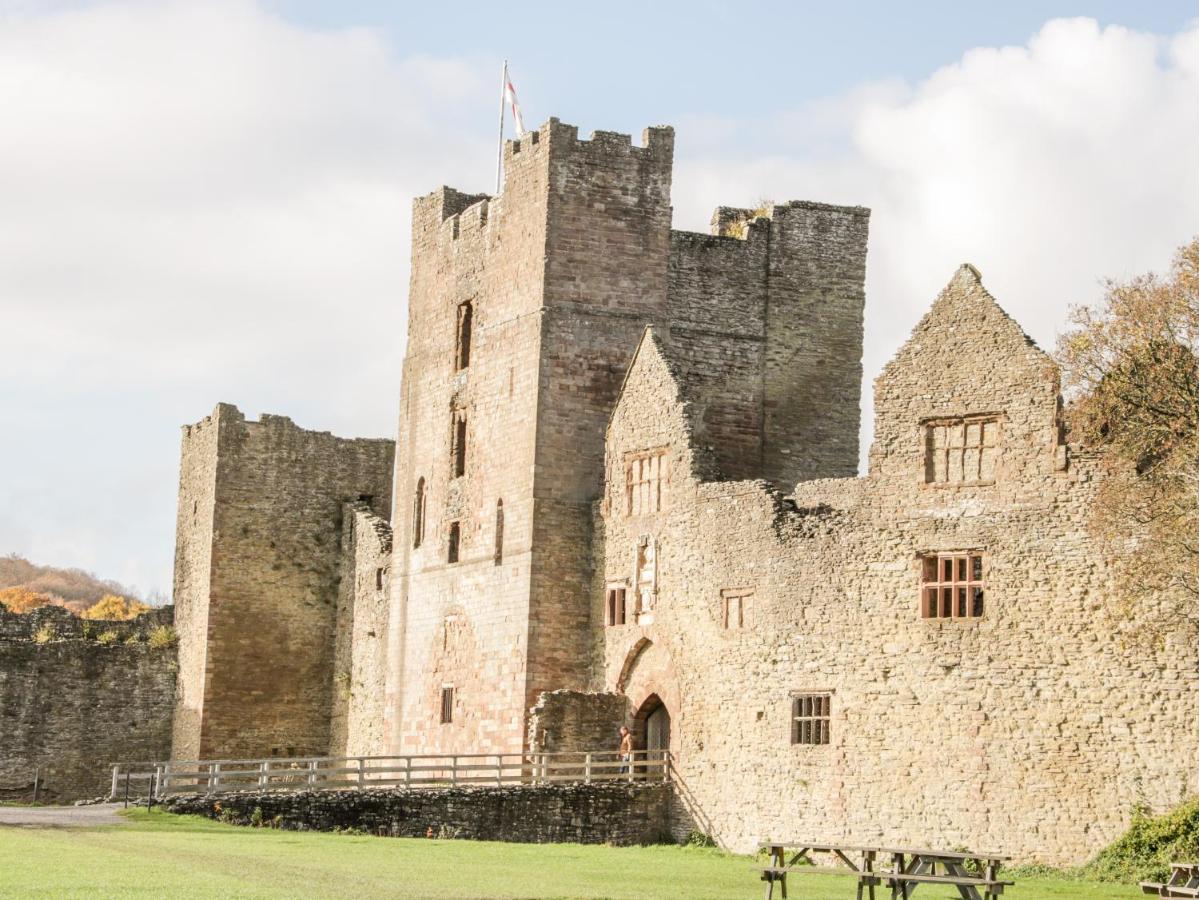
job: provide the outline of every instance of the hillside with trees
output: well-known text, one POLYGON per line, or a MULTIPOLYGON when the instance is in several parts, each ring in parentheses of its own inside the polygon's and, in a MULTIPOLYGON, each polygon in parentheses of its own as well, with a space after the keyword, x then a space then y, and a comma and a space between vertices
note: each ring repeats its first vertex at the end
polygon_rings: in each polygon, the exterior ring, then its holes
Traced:
POLYGON ((50 605, 61 606, 75 614, 87 619, 129 619, 150 608, 136 592, 113 580, 102 580, 93 574, 80 569, 38 565, 16 554, 0 557, 0 603, 11 612, 25 613, 42 606, 50 605))

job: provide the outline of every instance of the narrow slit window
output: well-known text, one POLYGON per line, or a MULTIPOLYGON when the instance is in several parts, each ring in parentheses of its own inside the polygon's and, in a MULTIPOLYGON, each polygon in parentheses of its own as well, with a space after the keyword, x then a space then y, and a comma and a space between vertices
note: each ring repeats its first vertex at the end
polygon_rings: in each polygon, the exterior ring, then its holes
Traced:
POLYGON ((414 497, 412 532, 412 547, 417 550, 421 545, 424 537, 425 519, 425 479, 422 477, 418 479, 414 497))
POLYGON ((450 524, 448 539, 447 556, 447 562, 452 564, 459 562, 460 544, 460 522, 454 522, 450 524))
POLYGON ((791 741, 792 745, 827 745, 830 741, 831 695, 827 693, 807 693, 794 695, 792 701, 791 741))
POLYGON ((454 688, 451 686, 443 686, 441 690, 441 697, 440 720, 441 724, 447 724, 452 723, 453 719, 454 701, 454 688))
POLYGON ((504 522, 504 507, 502 499, 498 499, 496 504, 495 525, 494 565, 498 566, 503 564, 504 522))
POLYGON ((456 478, 465 475, 466 463, 467 423, 465 412, 461 411, 455 411, 452 422, 451 451, 452 477, 456 478))
POLYGON ((975 619, 983 616, 984 604, 983 557, 981 553, 962 552, 962 553, 928 555, 922 559, 921 609, 922 617, 929 619, 975 619))
POLYGON ((455 370, 459 371, 469 366, 471 349, 473 320, 473 305, 469 302, 458 305, 457 316, 455 370))

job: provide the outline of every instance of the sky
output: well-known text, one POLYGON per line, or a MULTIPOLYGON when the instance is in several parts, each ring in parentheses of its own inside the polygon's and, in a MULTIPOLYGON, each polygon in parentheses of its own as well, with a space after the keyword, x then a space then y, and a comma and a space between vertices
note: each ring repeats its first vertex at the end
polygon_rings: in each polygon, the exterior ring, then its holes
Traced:
POLYGON ((872 207, 866 314, 864 442, 870 438, 869 384, 961 262, 976 264, 994 296, 1044 348, 1051 349, 1071 305, 1099 301, 1105 280, 1166 268, 1175 249, 1199 233, 1199 8, 1192 3, 853 3, 675 2, 412 4, 363 0, 213 0, 97 3, 0 0, 0 548, 46 564, 79 566, 163 597, 170 593, 180 426, 206 416, 220 400, 346 436, 393 437, 405 332, 411 199, 443 183, 475 193, 493 187, 500 65, 507 56, 529 127, 553 115, 580 127, 633 133, 655 124, 675 125, 674 227, 704 231, 713 207, 802 198, 872 207))

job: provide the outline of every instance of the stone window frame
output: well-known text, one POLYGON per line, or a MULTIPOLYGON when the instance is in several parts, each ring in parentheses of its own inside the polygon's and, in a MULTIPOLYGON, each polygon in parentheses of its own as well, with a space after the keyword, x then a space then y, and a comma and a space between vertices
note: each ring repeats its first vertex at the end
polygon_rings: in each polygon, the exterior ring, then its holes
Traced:
POLYGON ((604 612, 605 627, 623 626, 628 623, 628 586, 627 581, 608 582, 605 589, 604 612))
POLYGON ((831 742, 831 701, 834 693, 832 689, 793 690, 789 696, 790 745, 795 746, 828 746, 831 742))
POLYGON ((719 622, 723 630, 730 631, 740 630, 749 626, 746 601, 755 595, 755 588, 749 587, 724 588, 720 592, 721 600, 719 616, 719 622), (732 615, 735 611, 737 622, 730 625, 732 615))
POLYGON ((920 423, 920 452, 923 486, 933 489, 990 486, 996 484, 1005 417, 1004 413, 995 411, 952 416, 939 416, 922 419, 920 423), (947 440, 944 446, 934 446, 936 428, 962 428, 962 444, 954 445, 947 440), (950 479, 951 465, 955 451, 960 451, 959 469, 963 474, 962 480, 950 479), (965 477, 968 452, 978 450, 977 460, 972 466, 977 477, 969 479, 965 477), (939 480, 936 471, 936 453, 944 453, 944 478, 939 480), (990 478, 981 477, 985 462, 984 456, 987 450, 991 451, 990 478), (968 445, 972 425, 979 425, 979 444, 968 445), (984 442, 991 434, 994 438, 990 444, 984 442), (993 426, 993 430, 988 430, 987 425, 993 426))
POLYGON ((440 693, 440 724, 445 725, 453 723, 453 717, 455 694, 455 689, 453 685, 449 684, 443 684, 440 693))
POLYGON ((461 535, 462 533, 460 521, 456 520, 449 524, 447 543, 447 564, 455 564, 460 561, 461 551, 461 535))
POLYGON ((987 584, 989 573, 989 562, 986 552, 979 548, 945 551, 930 551, 920 554, 918 559, 920 580, 919 599, 920 617, 926 621, 978 621, 986 617, 987 584))
POLYGON ((642 450, 626 452, 623 456, 624 476, 623 492, 624 496, 622 505, 625 517, 637 517, 657 514, 663 510, 665 492, 662 487, 669 481, 669 446, 661 446, 642 450), (638 490, 642 485, 649 486, 648 492, 652 497, 651 510, 642 508, 641 497, 643 492, 638 490), (656 460, 656 470, 651 477, 641 477, 645 472, 648 460, 656 460))

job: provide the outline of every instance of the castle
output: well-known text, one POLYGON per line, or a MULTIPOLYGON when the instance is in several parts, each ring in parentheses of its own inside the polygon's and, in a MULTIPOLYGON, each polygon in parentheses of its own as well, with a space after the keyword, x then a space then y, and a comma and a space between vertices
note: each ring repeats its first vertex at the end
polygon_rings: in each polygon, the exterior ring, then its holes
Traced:
POLYGON ((1063 438, 1057 369, 963 265, 875 384, 875 436, 867 476, 857 477, 868 210, 795 201, 763 211, 718 208, 709 235, 671 230, 672 129, 648 128, 639 147, 614 132, 580 140, 574 127, 553 120, 504 147, 505 189, 495 198, 442 188, 414 202, 407 352, 400 398, 398 441, 341 439, 269 415, 254 423, 227 404, 183 433, 174 599, 180 643, 172 758, 490 752, 613 748, 618 725, 630 724, 640 745, 674 752, 677 789, 695 826, 739 850, 768 835, 979 846, 1052 863, 1077 863, 1119 833, 1136 804, 1162 809, 1199 790, 1194 760, 1199 631, 1115 596, 1109 566, 1086 530, 1101 461, 1063 438))

